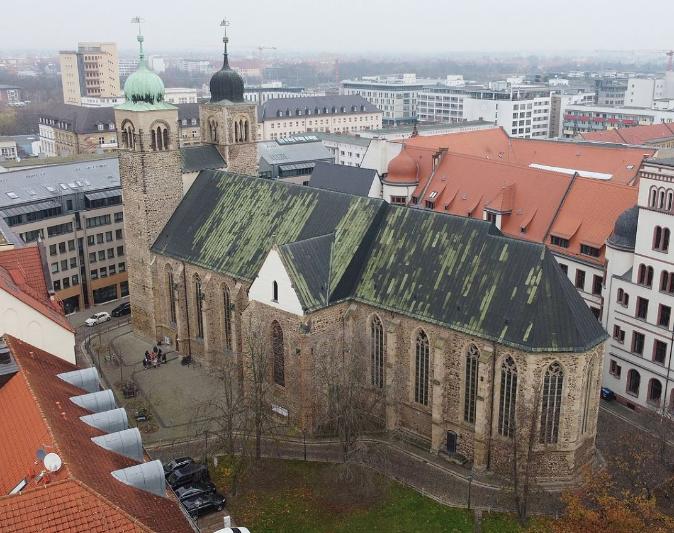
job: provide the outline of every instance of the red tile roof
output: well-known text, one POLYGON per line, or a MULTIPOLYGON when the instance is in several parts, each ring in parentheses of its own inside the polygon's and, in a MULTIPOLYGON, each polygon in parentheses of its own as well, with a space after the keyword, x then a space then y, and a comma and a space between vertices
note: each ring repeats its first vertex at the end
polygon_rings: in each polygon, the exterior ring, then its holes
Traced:
POLYGON ((74 365, 6 334, 5 339, 19 368, 18 372, 0 382, 0 432, 4 437, 0 442, 0 476, 4 488, 15 486, 23 477, 37 472, 35 453, 38 447, 58 453, 64 465, 56 474, 52 474, 47 484, 31 481, 20 495, 0 497, 0 517, 13 516, 9 530, 54 531, 127 531, 192 532, 174 497, 163 498, 124 484, 112 477, 111 471, 139 464, 127 457, 105 450, 92 442, 91 438, 103 433, 82 422, 78 417, 90 413, 71 402, 69 398, 86 392, 58 378, 56 374, 77 369, 74 365), (50 502, 60 503, 72 511, 67 513, 47 512, 50 502))
POLYGON ((47 287, 40 250, 37 246, 29 246, 0 252, 0 290, 4 290, 67 330, 74 332, 73 328, 66 318, 61 307, 51 300, 47 287))
POLYGON ((430 154, 442 148, 446 148, 451 152, 472 155, 483 159, 498 160, 524 166, 535 164, 565 169, 608 174, 612 176, 611 181, 624 184, 633 183, 638 175, 638 170, 643 159, 653 156, 657 150, 646 148, 605 146, 600 144, 579 143, 564 141, 510 138, 502 128, 489 129, 432 136, 421 136, 404 140, 405 146, 426 150, 430 154))
POLYGON ((577 177, 574 181, 560 208, 556 218, 550 230, 549 235, 556 235, 569 240, 569 248, 562 248, 551 245, 549 237, 545 240, 549 247, 556 252, 583 258, 584 260, 600 264, 604 262, 605 241, 613 230, 616 221, 620 214, 637 203, 638 190, 634 187, 602 182, 597 180, 577 177), (599 249, 601 254, 598 258, 581 254, 580 249, 582 243, 599 249))
POLYGON ((507 234, 531 241, 542 242, 572 180, 568 175, 520 166, 494 160, 488 160, 477 157, 448 153, 442 159, 429 184, 427 178, 420 182, 414 194, 419 204, 425 207, 427 201, 434 201, 434 210, 483 220, 485 207, 495 211, 510 212, 502 217, 502 231, 507 234))
POLYGON ((605 131, 581 133, 582 140, 616 143, 634 145, 645 145, 674 139, 674 124, 662 123, 657 124, 605 130, 605 131))

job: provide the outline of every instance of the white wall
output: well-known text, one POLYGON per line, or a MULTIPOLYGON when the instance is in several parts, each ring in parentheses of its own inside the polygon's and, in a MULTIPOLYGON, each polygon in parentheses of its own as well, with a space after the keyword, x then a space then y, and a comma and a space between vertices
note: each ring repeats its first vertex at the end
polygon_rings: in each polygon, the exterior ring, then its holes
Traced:
POLYGON ((403 147, 402 143, 391 142, 381 139, 373 139, 370 143, 361 163, 361 167, 376 170, 380 176, 387 172, 390 161, 399 154, 403 147))
POLYGON ((74 364, 76 363, 75 356, 75 337, 74 333, 60 326, 31 307, 4 290, 0 290, 0 335, 8 334, 74 364))
POLYGON ((298 297, 292 285, 292 283, 279 254, 276 249, 271 249, 249 291, 249 300, 253 301, 257 301, 284 311, 300 316, 304 315, 303 309, 298 297), (275 280, 278 285, 278 301, 273 301, 273 283, 275 280))

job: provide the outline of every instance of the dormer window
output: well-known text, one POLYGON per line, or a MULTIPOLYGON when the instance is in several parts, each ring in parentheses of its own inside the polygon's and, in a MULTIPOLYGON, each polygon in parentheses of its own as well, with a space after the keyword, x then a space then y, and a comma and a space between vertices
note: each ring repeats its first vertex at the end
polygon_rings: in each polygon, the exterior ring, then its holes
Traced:
POLYGON ((272 301, 278 303, 278 285, 277 281, 274 280, 272 284, 272 301))
POLYGON ((569 240, 553 235, 551 235, 550 240, 551 244, 557 246, 564 248, 568 248, 569 246, 569 240))
POLYGON ((497 221, 497 214, 493 212, 485 211, 485 220, 495 225, 497 221))
POLYGON ((581 244, 580 249, 581 254, 593 257, 599 257, 600 255, 600 249, 589 245, 583 244, 581 244))

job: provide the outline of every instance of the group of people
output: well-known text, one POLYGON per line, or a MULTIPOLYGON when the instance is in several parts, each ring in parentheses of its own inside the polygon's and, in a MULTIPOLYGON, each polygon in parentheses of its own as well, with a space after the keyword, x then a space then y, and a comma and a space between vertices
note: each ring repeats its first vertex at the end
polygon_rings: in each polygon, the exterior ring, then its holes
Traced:
POLYGON ((151 368, 158 368, 160 364, 167 362, 166 358, 166 354, 159 348, 155 345, 152 351, 146 351, 144 355, 143 363, 144 369, 151 368))

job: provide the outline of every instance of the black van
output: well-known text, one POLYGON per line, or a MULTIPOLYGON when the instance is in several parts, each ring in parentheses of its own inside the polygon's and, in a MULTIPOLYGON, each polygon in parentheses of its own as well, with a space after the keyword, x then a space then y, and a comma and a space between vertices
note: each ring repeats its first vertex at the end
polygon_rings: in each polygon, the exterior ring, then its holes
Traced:
POLYGON ((190 463, 175 470, 167 477, 167 481, 174 490, 180 487, 193 483, 209 481, 209 475, 207 466, 197 463, 190 463))

